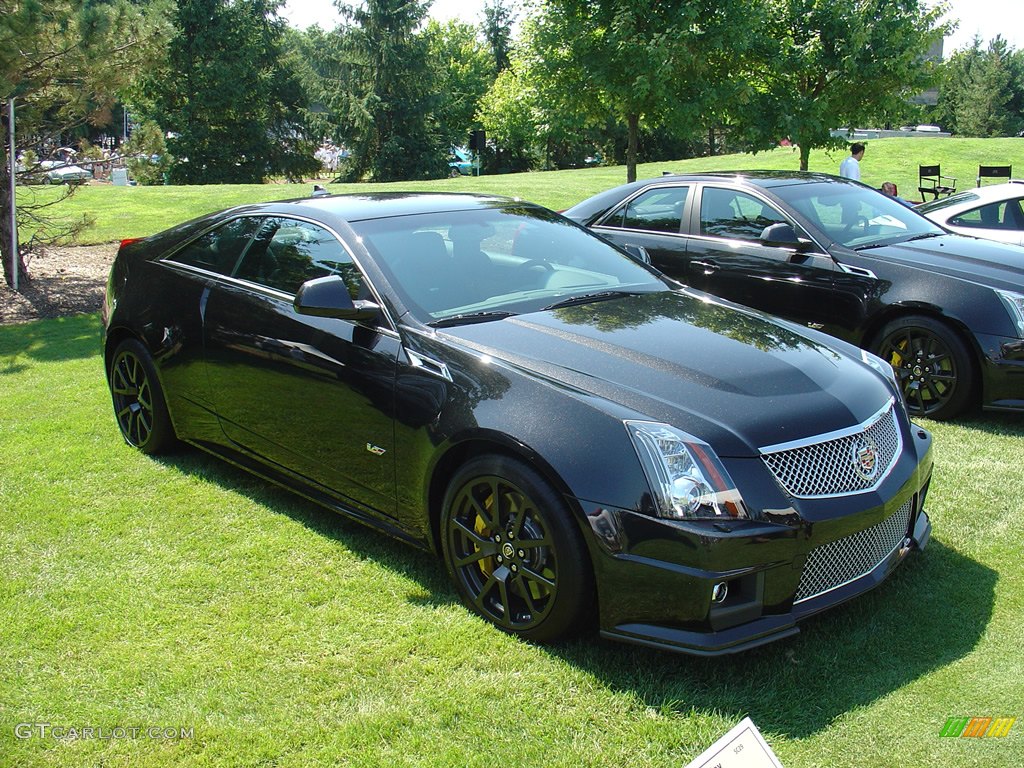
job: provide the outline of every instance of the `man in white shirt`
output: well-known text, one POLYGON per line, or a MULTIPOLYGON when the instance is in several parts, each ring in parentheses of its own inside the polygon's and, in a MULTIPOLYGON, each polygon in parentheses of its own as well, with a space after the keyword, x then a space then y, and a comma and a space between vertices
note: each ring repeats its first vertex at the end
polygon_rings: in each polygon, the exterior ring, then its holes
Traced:
POLYGON ((859 162, 863 157, 865 150, 865 144, 858 142, 851 145, 851 155, 843 160, 840 166, 839 173, 841 177, 859 181, 861 177, 860 173, 859 162))

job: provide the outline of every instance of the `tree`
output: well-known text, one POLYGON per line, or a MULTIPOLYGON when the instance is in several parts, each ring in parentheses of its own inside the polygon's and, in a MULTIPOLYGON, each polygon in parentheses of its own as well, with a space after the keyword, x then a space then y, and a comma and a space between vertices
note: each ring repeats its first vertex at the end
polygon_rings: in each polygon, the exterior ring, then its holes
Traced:
POLYGON ((283 43, 284 22, 275 15, 281 0, 178 0, 174 18, 176 33, 170 42, 167 71, 151 85, 154 121, 174 136, 169 142, 170 152, 181 160, 171 168, 172 182, 188 184, 227 183, 260 183, 269 175, 283 174, 294 180, 315 169, 314 149, 304 119, 306 99, 293 68, 287 60, 283 43))
POLYGON ((787 137, 800 147, 800 170, 806 170, 811 149, 846 143, 831 136, 831 128, 853 126, 869 120, 885 121, 886 117, 904 110, 907 99, 931 84, 936 63, 927 58, 928 50, 946 30, 936 24, 946 9, 941 5, 929 9, 919 0, 764 0, 759 45, 745 61, 749 88, 744 98, 737 100, 732 114, 753 148, 768 148, 787 137))
POLYGON ((436 124, 431 120, 438 99, 428 58, 427 39, 415 31, 426 18, 428 3, 417 0, 367 0, 360 6, 338 5, 347 22, 338 33, 339 79, 325 88, 327 105, 337 126, 336 139, 348 147, 352 154, 350 173, 356 180, 370 175, 377 182, 444 176, 448 148, 439 140, 436 124))
POLYGON ((451 21, 443 25, 432 19, 424 31, 435 96, 434 108, 431 117, 439 143, 446 149, 466 143, 480 101, 494 80, 492 61, 489 53, 476 37, 475 29, 467 24, 451 21))
POLYGON ((495 77, 508 67, 510 63, 512 32, 512 26, 515 20, 514 10, 502 0, 487 0, 483 8, 484 20, 481 26, 482 32, 493 58, 494 73, 495 77))
POLYGON ((611 117, 626 126, 628 137, 626 160, 628 182, 636 179, 638 136, 643 123, 651 127, 668 126, 674 132, 691 130, 701 125, 703 113, 729 97, 736 84, 729 75, 730 65, 748 46, 754 17, 746 0, 672 0, 652 4, 644 0, 550 0, 541 7, 534 32, 535 63, 550 86, 546 89, 567 111, 581 111, 599 123, 611 117))
MULTIPOLYGON (((8 99, 15 100, 18 154, 54 146, 70 131, 87 124, 102 124, 108 120, 116 96, 155 54, 164 29, 161 9, 153 4, 142 4, 121 0, 50 0, 46 3, 11 0, 0 0, 0 90, 5 112, 8 99)), ((0 159, 0 251, 3 257, 5 279, 10 286, 16 259, 19 273, 25 274, 24 254, 29 246, 55 241, 68 233, 54 228, 46 213, 52 198, 38 203, 23 198, 19 205, 19 228, 32 232, 29 243, 19 246, 18 253, 11 253, 9 164, 6 129, 0 159)), ((28 164, 18 175, 24 182, 39 171, 28 164)))
POLYGON ((943 65, 936 117, 946 129, 964 136, 987 137, 1015 135, 1024 128, 1024 115, 1021 110, 1024 99, 1024 52, 1015 52, 998 36, 983 49, 981 39, 976 37, 969 46, 955 52, 943 65))

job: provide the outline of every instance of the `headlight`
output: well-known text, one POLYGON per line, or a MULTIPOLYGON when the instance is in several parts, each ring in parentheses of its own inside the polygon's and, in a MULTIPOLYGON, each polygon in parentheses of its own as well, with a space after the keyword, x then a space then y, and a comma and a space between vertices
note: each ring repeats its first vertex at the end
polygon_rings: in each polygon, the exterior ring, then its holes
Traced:
POLYGON ((1004 304, 1007 310, 1016 326, 1018 337, 1024 338, 1024 295, 1018 293, 996 289, 995 291, 1004 304))
POLYGON ((747 511, 739 493, 724 467, 707 444, 688 434, 665 424, 627 420, 625 424, 641 462, 654 496, 658 516, 671 519, 735 519, 748 517, 747 511))

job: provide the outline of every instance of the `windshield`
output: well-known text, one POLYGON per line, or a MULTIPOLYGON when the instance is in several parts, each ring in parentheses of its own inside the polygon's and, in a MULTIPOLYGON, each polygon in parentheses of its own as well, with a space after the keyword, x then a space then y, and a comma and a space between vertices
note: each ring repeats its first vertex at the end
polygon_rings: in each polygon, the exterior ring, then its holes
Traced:
POLYGON ((422 322, 443 325, 485 321, 543 309, 572 298, 592 296, 594 301, 607 298, 609 294, 662 291, 669 288, 656 274, 593 235, 548 210, 530 205, 503 204, 480 210, 441 212, 352 222, 352 226, 413 315, 422 322))
POLYGON ((772 192, 776 194, 835 242, 854 249, 906 241, 917 238, 944 234, 944 230, 897 200, 872 189, 851 183, 817 182, 772 188, 772 192))

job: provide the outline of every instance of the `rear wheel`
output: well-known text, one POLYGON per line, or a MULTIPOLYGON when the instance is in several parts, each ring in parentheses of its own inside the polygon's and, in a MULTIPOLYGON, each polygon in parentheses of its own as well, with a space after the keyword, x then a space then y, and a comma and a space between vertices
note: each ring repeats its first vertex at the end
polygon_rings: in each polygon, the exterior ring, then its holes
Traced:
POLYGON ((892 365, 911 416, 944 420, 952 418, 964 410, 969 403, 974 379, 974 368, 968 348, 955 332, 941 322, 927 316, 907 316, 892 321, 883 328, 874 349, 877 354, 892 365))
POLYGON ((170 419, 163 392, 150 356, 145 347, 136 339, 128 339, 119 344, 113 355, 109 375, 109 383, 115 415, 121 433, 127 443, 147 454, 155 454, 167 451, 176 443, 176 437, 170 419))
POLYGON ((515 459, 499 456, 480 456, 463 466, 452 480, 445 498, 442 521, 442 544, 445 563, 465 605, 502 629, 534 641, 549 642, 562 638, 582 625, 592 605, 592 578, 582 539, 562 498, 533 469, 515 459))

